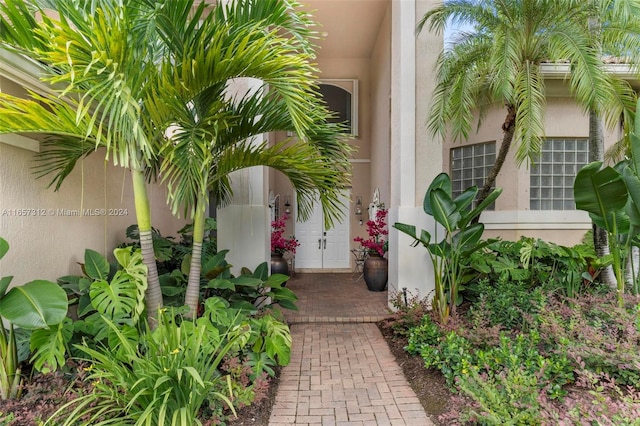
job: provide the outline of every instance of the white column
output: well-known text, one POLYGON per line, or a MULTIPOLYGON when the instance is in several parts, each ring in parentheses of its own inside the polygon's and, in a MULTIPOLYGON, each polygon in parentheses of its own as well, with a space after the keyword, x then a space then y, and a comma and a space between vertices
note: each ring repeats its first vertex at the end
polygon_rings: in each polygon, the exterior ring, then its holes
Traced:
MULTIPOLYGON (((270 260, 270 232, 269 211, 267 199, 268 175, 266 167, 254 167, 237 171, 230 175, 234 196, 230 205, 217 209, 217 219, 218 251, 228 249, 226 260, 233 266, 232 273, 238 276, 242 267, 247 267, 253 270, 261 263, 270 260)), ((231 81, 228 87, 228 94, 240 96, 259 87, 262 83, 258 80, 246 78, 231 81)), ((266 135, 261 135, 254 138, 254 144, 261 144, 265 139, 266 135)))
MULTIPOLYGON (((436 58, 426 45, 435 39, 431 35, 416 37, 415 33, 416 23, 426 11, 437 4, 438 0, 392 0, 392 54, 391 172, 391 206, 389 224, 399 222, 416 225, 419 233, 422 228, 433 233, 434 221, 424 213, 422 206, 424 191, 430 182, 422 182, 425 178, 424 168, 430 171, 427 175, 436 176, 442 169, 442 144, 428 138, 425 127, 427 106, 431 99, 433 68, 436 58)), ((390 227, 389 278, 390 294, 403 288, 426 297, 434 287, 433 269, 426 250, 423 246, 411 247, 412 239, 390 227)))

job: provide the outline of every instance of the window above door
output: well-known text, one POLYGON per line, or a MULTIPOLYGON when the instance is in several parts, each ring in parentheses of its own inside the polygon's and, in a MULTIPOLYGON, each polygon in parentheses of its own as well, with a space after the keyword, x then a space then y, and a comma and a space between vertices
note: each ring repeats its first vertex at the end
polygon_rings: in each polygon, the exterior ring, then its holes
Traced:
POLYGON ((337 115, 330 121, 340 123, 344 123, 347 127, 346 131, 351 137, 358 138, 358 79, 324 79, 319 82, 319 91, 327 105, 328 109, 337 115))

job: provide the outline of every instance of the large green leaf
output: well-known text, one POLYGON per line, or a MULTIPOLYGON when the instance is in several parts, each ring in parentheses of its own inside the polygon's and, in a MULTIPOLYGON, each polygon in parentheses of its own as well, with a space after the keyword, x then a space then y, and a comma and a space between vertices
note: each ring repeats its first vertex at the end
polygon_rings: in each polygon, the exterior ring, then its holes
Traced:
POLYGON ((475 186, 471 186, 473 187, 468 188, 457 197, 454 200, 454 202, 457 206, 459 211, 463 211, 467 209, 473 202, 478 192, 478 188, 475 186))
POLYGON ((418 245, 416 244, 422 243, 426 247, 430 244, 431 235, 423 229, 419 238, 416 234, 416 226, 397 222, 392 226, 395 228, 414 239, 413 247, 418 245))
POLYGON ((461 217, 461 213, 449 194, 442 189, 438 188, 430 192, 431 207, 433 211, 433 218, 444 227, 450 235, 452 233, 457 229, 461 217))
POLYGON ((629 193, 621 174, 611 167, 602 168, 602 162, 593 162, 583 167, 577 174, 574 184, 574 195, 577 209, 584 210, 592 214, 604 219, 602 225, 607 231, 612 232, 613 224, 605 220, 614 212, 622 210, 626 204, 628 199, 629 193))
POLYGON ((502 192, 502 188, 496 188, 478 205, 471 211, 467 214, 463 216, 459 223, 459 228, 465 228, 467 224, 480 214, 500 196, 502 192))
POLYGON ((20 286, 12 288, 0 301, 0 315, 18 327, 33 330, 58 324, 65 318, 68 308, 67 293, 58 285, 52 282, 44 280, 35 280, 20 286))
POLYGON ((107 280, 110 268, 108 261, 99 253, 95 251, 90 249, 86 249, 84 259, 84 271, 87 276, 95 280, 107 280))
POLYGON ((452 238, 452 246, 453 250, 459 253, 470 249, 477 245, 481 238, 484 231, 484 225, 481 223, 477 223, 466 228, 455 234, 452 238))
POLYGON ((616 235, 623 235, 629 232, 631 225, 630 218, 624 210, 617 210, 612 212, 608 212, 604 217, 591 213, 589 215, 593 222, 598 226, 616 235))
POLYGON ((436 189, 443 189, 447 194, 451 194, 451 179, 447 173, 441 173, 434 178, 434 179, 427 190, 423 202, 423 209, 426 214, 433 216, 433 212, 432 203, 430 197, 430 193, 436 189))
POLYGON ((640 226, 640 179, 636 173, 629 167, 625 167, 623 171, 623 177, 629 193, 629 200, 625 208, 625 211, 629 217, 633 226, 640 226))
POLYGON ((58 326, 47 329, 39 329, 32 332, 30 344, 30 348, 33 353, 31 360, 36 370, 45 373, 56 370, 60 367, 65 364, 65 353, 66 351, 64 342, 70 340, 73 327, 69 318, 65 318, 58 326))
POLYGON ((138 294, 139 290, 135 280, 128 274, 120 270, 114 277, 110 283, 103 280, 93 282, 90 291, 91 302, 95 309, 100 313, 107 316, 110 320, 122 315, 134 315, 138 304, 138 294))

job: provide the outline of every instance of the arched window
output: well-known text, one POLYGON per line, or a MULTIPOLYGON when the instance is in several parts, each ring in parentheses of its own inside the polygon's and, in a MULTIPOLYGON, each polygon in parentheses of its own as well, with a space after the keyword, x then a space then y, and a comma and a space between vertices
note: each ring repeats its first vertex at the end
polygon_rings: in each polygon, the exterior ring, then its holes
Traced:
POLYGON ((345 132, 356 138, 358 133, 357 107, 358 103, 357 99, 358 95, 357 84, 357 80, 323 80, 319 85, 319 90, 330 111, 335 112, 335 117, 332 121, 346 124, 347 128, 345 132))

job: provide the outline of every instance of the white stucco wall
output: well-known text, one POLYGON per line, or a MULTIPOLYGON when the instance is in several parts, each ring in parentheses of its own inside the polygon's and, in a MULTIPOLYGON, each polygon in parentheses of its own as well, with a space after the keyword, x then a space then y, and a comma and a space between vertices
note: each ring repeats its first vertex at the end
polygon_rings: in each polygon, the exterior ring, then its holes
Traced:
MULTIPOLYGON (((77 164, 58 192, 46 187, 50 178, 36 179, 32 173, 36 153, 0 142, 0 235, 10 243, 9 253, 0 263, 0 276, 14 275, 13 285, 18 285, 34 279, 55 279, 64 275, 82 273, 77 262, 83 262, 85 248, 90 248, 111 257, 112 250, 125 239, 125 229, 136 222, 130 174, 128 170, 105 163, 103 152, 97 152, 77 164)), ((166 192, 160 185, 148 185, 153 225, 164 235, 173 235, 184 225, 185 221, 175 219, 166 204, 166 192)))

